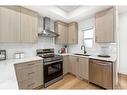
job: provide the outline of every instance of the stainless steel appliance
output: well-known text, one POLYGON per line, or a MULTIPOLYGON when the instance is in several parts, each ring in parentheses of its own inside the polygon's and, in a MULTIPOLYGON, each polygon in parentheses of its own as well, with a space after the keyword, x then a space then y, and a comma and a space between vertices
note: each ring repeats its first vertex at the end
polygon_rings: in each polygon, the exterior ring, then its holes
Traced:
POLYGON ((6 50, 0 50, 0 62, 2 60, 6 60, 6 50))
POLYGON ((55 55, 54 53, 54 49, 37 49, 37 56, 44 58, 43 59, 43 61, 44 65, 43 63, 44 67, 43 65, 44 77, 44 87, 46 87, 63 78, 63 57, 59 55, 55 55))
POLYGON ((94 59, 90 59, 89 62, 89 82, 93 83, 101 87, 108 89, 112 89, 113 87, 113 80, 114 82, 113 77, 113 63, 109 61, 105 61, 94 59))
MULTIPOLYGON (((50 26, 51 22, 49 17, 43 17, 45 18, 39 17, 39 23, 40 25, 38 26, 42 26, 42 24, 44 29, 37 35, 42 36, 43 36, 47 37, 45 36, 50 37, 55 37, 60 35, 56 33, 50 29, 51 24, 50 26)), ((54 23, 52 23, 53 25, 54 27, 54 23)))

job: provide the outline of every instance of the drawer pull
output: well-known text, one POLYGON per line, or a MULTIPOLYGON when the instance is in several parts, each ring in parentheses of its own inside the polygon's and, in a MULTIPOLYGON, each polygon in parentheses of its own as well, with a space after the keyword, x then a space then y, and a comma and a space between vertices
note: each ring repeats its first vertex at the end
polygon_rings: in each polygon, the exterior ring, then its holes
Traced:
POLYGON ((97 63, 92 63, 95 64, 105 66, 111 65, 111 63, 103 63, 95 62, 97 63))
POLYGON ((28 66, 33 65, 35 64, 33 63, 29 64, 28 65, 28 66))
POLYGON ((27 74, 30 75, 36 72, 31 72, 27 74))
POLYGON ((30 83, 32 84, 28 84, 28 88, 29 87, 35 84, 36 83, 30 83))

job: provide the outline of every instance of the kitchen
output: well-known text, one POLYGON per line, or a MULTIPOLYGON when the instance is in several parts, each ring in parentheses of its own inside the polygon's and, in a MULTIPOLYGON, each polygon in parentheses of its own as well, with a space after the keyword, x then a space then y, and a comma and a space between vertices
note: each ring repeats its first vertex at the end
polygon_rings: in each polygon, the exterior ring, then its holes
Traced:
MULTIPOLYGON (((0 89, 126 89, 127 86, 122 87, 119 76, 126 76, 126 70, 121 70, 124 66, 120 64, 121 60, 119 60, 119 52, 121 55, 119 44, 119 39, 121 40, 119 33, 118 24, 118 15, 120 19, 126 19, 125 17, 121 18, 127 11, 126 10, 122 11, 125 7, 107 6, 71 6, 0 6, 0 30, 0 57, 1 59, 0 64, 0 68, 2 77, 0 79, 0 89), (80 87, 81 84, 74 86, 75 84, 73 82, 68 86, 72 78, 84 84, 83 87, 80 87), (56 9, 58 11, 52 11, 56 9), (75 14, 79 12, 81 14, 75 14), (86 16, 85 13, 89 13, 86 16), (119 10, 121 13, 118 14, 119 10), (64 86, 63 84, 68 84, 64 86), (62 85, 64 87, 59 87, 62 85), (73 87, 68 87, 71 85, 73 87), (68 78, 68 81, 65 79, 68 78), (91 11, 91 13, 87 12, 91 11)), ((123 23, 119 21, 121 31, 122 31, 121 27, 124 27, 120 24, 123 23)))

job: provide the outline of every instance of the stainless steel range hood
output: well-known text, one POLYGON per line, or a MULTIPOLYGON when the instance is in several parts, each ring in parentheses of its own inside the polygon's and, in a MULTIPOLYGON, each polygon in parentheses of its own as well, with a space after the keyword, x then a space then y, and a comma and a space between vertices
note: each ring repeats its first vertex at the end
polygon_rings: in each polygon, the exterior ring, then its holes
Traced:
POLYGON ((44 17, 43 26, 44 29, 43 29, 41 33, 37 34, 40 36, 49 37, 55 37, 60 35, 56 33, 52 31, 51 32, 50 26, 51 22, 50 24, 50 18, 46 17, 44 17))

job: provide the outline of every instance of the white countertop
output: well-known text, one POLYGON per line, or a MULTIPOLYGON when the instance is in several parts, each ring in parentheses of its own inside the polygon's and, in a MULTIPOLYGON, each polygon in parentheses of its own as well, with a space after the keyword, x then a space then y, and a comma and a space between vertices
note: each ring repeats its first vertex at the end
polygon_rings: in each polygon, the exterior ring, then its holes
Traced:
POLYGON ((74 56, 78 56, 82 57, 95 59, 107 61, 115 62, 117 58, 117 56, 112 54, 112 56, 111 54, 109 58, 101 57, 99 57, 96 55, 89 54, 91 55, 89 56, 76 55, 73 53, 65 53, 63 54, 58 54, 64 56, 70 55, 74 56))
POLYGON ((35 56, 37 57, 28 57, 20 59, 11 59, 3 61, 0 61, 0 89, 18 89, 18 86, 15 72, 14 65, 15 64, 26 62, 38 60, 42 60, 42 58, 35 56))
MULTIPOLYGON (((44 58, 39 57, 35 56, 37 57, 28 57, 20 59, 13 59, 2 61, 0 61, 0 76, 1 74, 0 79, 0 89, 18 89, 18 86, 15 72, 14 65, 15 64, 21 63, 25 62, 38 60, 42 60, 44 58)), ((117 57, 114 55, 113 55, 109 58, 98 57, 97 55, 86 56, 76 55, 72 54, 74 53, 68 53, 64 54, 60 54, 58 55, 66 56, 68 55, 77 56, 96 59, 107 61, 110 61, 115 62, 117 57)))

